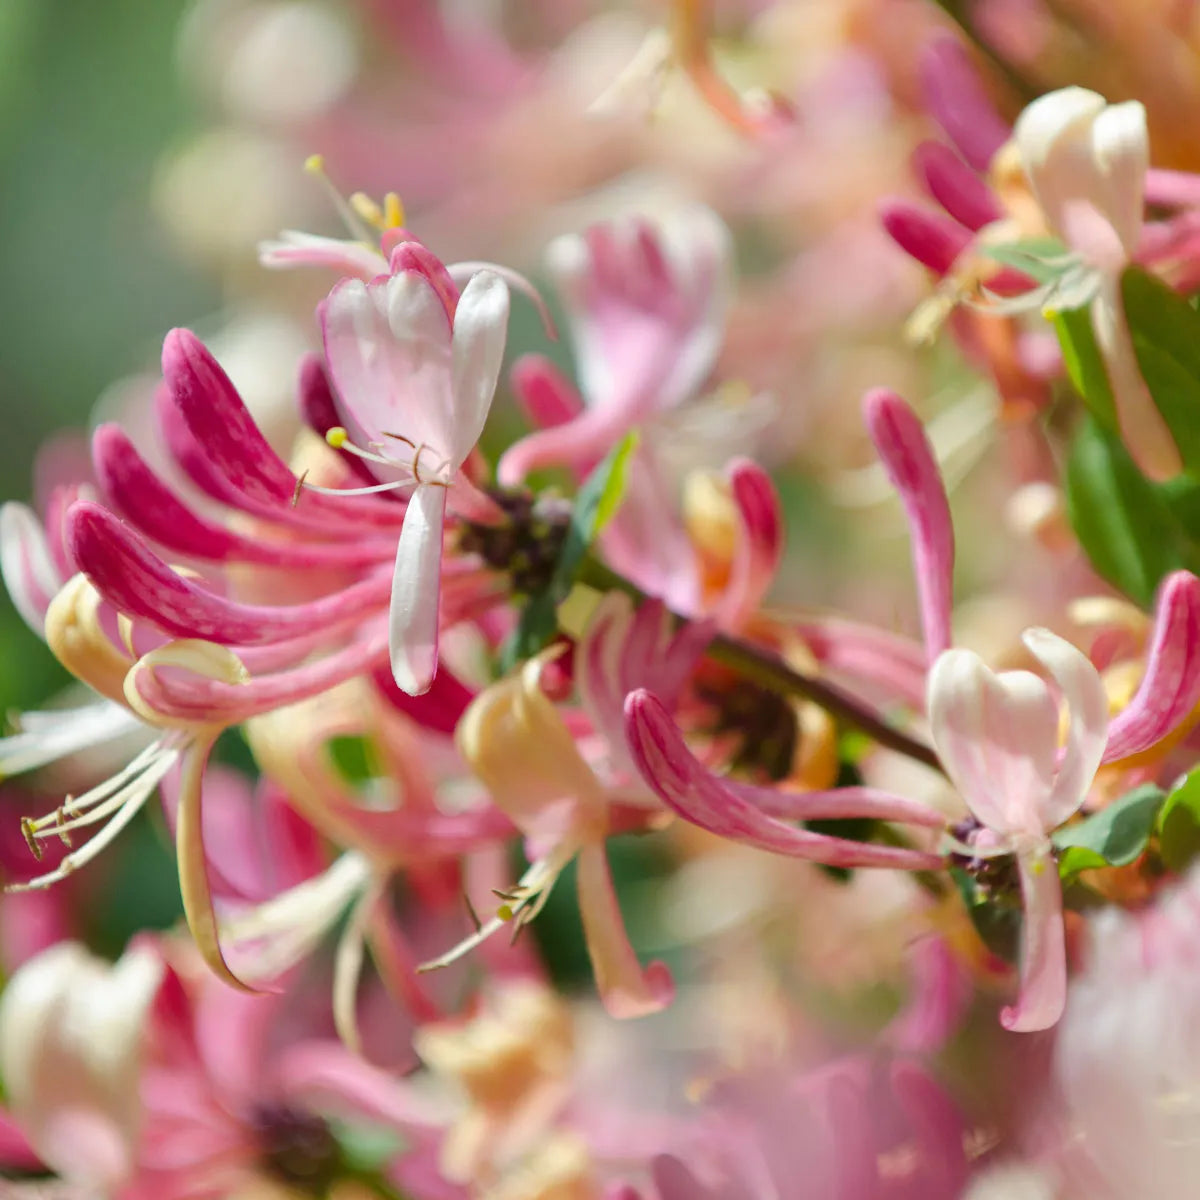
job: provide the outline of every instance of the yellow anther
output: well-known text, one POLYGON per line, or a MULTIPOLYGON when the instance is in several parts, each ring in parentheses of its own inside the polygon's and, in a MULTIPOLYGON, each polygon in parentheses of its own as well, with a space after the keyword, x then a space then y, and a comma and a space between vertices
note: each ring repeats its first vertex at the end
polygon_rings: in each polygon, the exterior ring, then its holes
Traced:
POLYGON ((388 192, 385 196, 383 218, 385 229, 400 228, 404 226, 406 221, 406 215, 404 207, 396 192, 388 192))
POLYGON ((338 449, 342 448, 349 440, 349 435, 346 429, 340 426, 333 426, 325 433, 325 438, 329 446, 338 449))
POLYGON ((325 175, 325 161, 323 155, 319 154, 312 154, 305 160, 304 167, 305 171, 314 175, 325 175))
POLYGON ((502 922, 508 922, 512 920, 515 914, 512 906, 508 904, 503 904, 498 907, 496 915, 502 922))
POLYGON ((355 192, 349 196, 349 204, 356 214, 374 228, 382 230, 385 226, 384 221, 384 212, 374 200, 363 192, 355 192))
POLYGON ((40 861, 43 856, 43 851, 37 840, 36 834, 37 830, 34 821, 27 817, 22 817, 20 824, 21 831, 33 856, 40 861))

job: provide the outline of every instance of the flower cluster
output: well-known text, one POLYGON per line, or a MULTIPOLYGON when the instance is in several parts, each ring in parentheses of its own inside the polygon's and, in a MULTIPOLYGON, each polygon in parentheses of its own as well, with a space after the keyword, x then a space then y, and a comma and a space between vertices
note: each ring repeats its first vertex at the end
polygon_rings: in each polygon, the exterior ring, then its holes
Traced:
MULTIPOLYGON (((313 158, 348 227, 344 239, 288 230, 259 246, 262 267, 321 280, 288 445, 261 425, 211 347, 187 328, 169 331, 144 409, 92 431, 90 462, 55 459, 41 504, 0 509, 0 568, 15 608, 81 688, 0 738, 0 772, 30 780, 3 862, 0 1163, 33 1196, 51 1175, 65 1196, 369 1195, 420 1200, 754 1200, 803 1194, 859 1200, 1006 1195, 1012 1179, 1053 1196, 1187 1195, 1198 1080, 1187 1021, 1200 996, 1194 918, 1200 811, 1194 726, 1200 711, 1200 361, 1198 176, 1152 167, 1146 110, 1074 86, 1046 92, 1003 119, 958 42, 938 33, 920 57, 930 118, 945 132, 912 156, 936 212, 901 198, 882 205, 882 228, 936 278, 907 326, 924 341, 941 334, 985 381, 987 416, 963 437, 964 400, 927 422, 896 391, 874 386, 849 410, 874 459, 835 461, 827 491, 847 504, 899 501, 913 568, 896 590, 872 520, 814 556, 782 461, 793 426, 745 352, 754 232, 695 200, 613 214, 542 239, 542 267, 443 261, 437 204, 411 224, 396 194, 342 198, 313 158), (93 957, 67 893, 157 798, 174 847, 185 930, 138 933, 114 965, 93 957), (955 1038, 997 1083, 964 1087, 947 1052, 955 1038), (982 498, 963 482, 962 453, 992 472, 982 498), (567 974, 585 997, 572 1003, 555 985, 567 974), (57 777, 87 781, 43 802, 57 777), (979 618, 989 586, 1004 617, 979 618)), ((601 99, 600 114, 645 103, 669 121, 668 80, 687 81, 743 154, 800 158, 801 123, 785 100, 736 86, 715 61, 700 5, 678 3, 675 33, 653 29, 601 99)), ((404 17, 437 72, 519 108, 517 61, 418 4, 404 17)))

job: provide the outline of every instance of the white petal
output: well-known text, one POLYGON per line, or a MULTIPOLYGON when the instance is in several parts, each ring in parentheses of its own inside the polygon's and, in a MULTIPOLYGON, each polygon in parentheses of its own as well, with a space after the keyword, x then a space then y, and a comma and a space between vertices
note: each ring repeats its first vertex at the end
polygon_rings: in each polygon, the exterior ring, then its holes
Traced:
POLYGON ((1097 116, 1092 127, 1092 144, 1095 161, 1108 186, 1108 195, 1104 213, 1115 229, 1128 256, 1135 254, 1143 225, 1145 176, 1149 166, 1149 141, 1145 109, 1140 102, 1130 101, 1109 107, 1097 116))
POLYGON ((1033 627, 1023 634, 1024 643, 1047 669, 1056 681, 1068 706, 1070 718, 1063 757, 1054 785, 1043 812, 1043 825, 1048 831, 1061 824, 1082 805, 1101 762, 1107 738, 1108 706, 1104 685, 1099 673, 1086 656, 1070 643, 1045 629, 1033 627))
POLYGON ((504 356, 509 310, 509 293, 506 283, 492 271, 479 271, 467 284, 458 303, 453 327, 453 403, 452 426, 444 452, 450 459, 453 470, 458 468, 467 457, 480 436, 493 400, 504 356))
POLYGON ((47 607, 64 582, 52 559, 43 526, 31 509, 19 502, 9 502, 0 507, 0 570, 12 601, 20 615, 39 638, 45 638, 45 617, 47 607))
POLYGON ((1025 671, 994 673, 972 652, 954 648, 941 654, 931 670, 928 688, 928 705, 933 741, 947 773, 978 820, 1002 837, 1023 834, 1042 836, 1041 812, 1054 784, 1057 753, 1057 708, 1044 681, 1025 671))
POLYGON ((418 486, 410 498, 398 546, 389 617, 389 641, 392 671, 397 685, 409 695, 422 695, 431 684, 437 668, 440 585, 446 488, 435 485, 418 486))

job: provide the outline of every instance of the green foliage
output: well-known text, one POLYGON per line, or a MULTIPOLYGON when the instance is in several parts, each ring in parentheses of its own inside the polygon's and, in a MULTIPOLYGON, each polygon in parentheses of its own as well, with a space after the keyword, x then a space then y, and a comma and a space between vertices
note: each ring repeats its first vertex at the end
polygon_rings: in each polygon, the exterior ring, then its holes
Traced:
POLYGON ((1052 840, 1059 853, 1059 872, 1064 881, 1072 879, 1084 870, 1107 866, 1124 866, 1133 862, 1146 850, 1166 794, 1155 785, 1147 784, 1133 790, 1098 812, 1077 823, 1065 827, 1054 834, 1052 840))
POLYGON ((1067 501, 1073 527, 1094 567, 1102 576, 1141 605, 1148 606, 1163 575, 1181 566, 1194 570, 1200 565, 1200 313, 1168 286, 1140 269, 1130 268, 1122 275, 1121 296, 1140 373, 1180 452, 1184 470, 1177 478, 1158 485, 1145 478, 1121 442, 1111 383, 1093 331, 1090 311, 1083 309, 1055 314, 1053 319, 1069 377, 1086 404, 1090 417, 1079 429, 1070 450, 1066 474, 1067 501))
POLYGON ((624 498, 630 461, 638 442, 637 431, 631 431, 612 449, 586 479, 578 491, 564 543, 549 586, 545 591, 530 597, 522 609, 517 627, 502 649, 500 659, 501 670, 507 672, 521 661, 537 653, 551 641, 557 632, 557 607, 569 594, 588 551, 598 535, 615 514, 624 498))
POLYGON ((1200 853, 1200 769, 1194 769, 1166 798, 1160 810, 1157 823, 1159 842, 1159 853, 1163 863, 1171 872, 1182 872, 1200 853))
POLYGON ((982 243, 976 248, 981 255, 1006 266, 1014 268, 1040 284, 1047 283, 1059 277, 1077 260, 1071 257, 1063 243, 1051 237, 1039 237, 1012 243, 993 245, 982 243))
POLYGON ((960 869, 951 869, 950 873, 959 892, 972 923, 984 944, 991 952, 1006 962, 1015 963, 1018 959, 1022 922, 1022 911, 1016 897, 996 898, 978 884, 970 874, 960 869))
POLYGON ((1130 268, 1122 276, 1122 295, 1131 336, 1140 371, 1154 400, 1178 447, 1186 471, 1200 475, 1200 316, 1187 301, 1165 284, 1140 269, 1130 268))
POLYGON ((1083 422, 1071 448, 1066 471, 1066 496, 1071 523, 1096 572, 1138 603, 1148 608, 1160 580, 1173 569, 1195 566, 1200 555, 1189 531, 1181 524, 1165 493, 1142 475, 1117 437, 1106 431, 1094 418, 1083 422))

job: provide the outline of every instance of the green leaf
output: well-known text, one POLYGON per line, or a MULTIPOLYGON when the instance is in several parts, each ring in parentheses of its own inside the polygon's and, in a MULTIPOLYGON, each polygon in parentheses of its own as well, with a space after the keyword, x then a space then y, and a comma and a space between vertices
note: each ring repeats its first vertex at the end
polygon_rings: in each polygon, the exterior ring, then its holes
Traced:
POLYGON ((1020 271, 1038 283, 1046 283, 1059 277, 1077 261, 1069 253, 1064 244, 1053 238, 1044 237, 997 245, 980 244, 976 248, 982 256, 1020 271))
POLYGON ((1019 905, 988 900, 969 873, 958 869, 951 869, 950 873, 963 901, 969 917, 985 946, 994 954, 1006 962, 1015 963, 1018 958, 1023 913, 1019 905))
POLYGON ((335 736, 325 744, 335 767, 344 779, 351 783, 355 784, 379 777, 381 773, 375 751, 369 739, 361 736, 335 736))
POLYGON ((1197 554, 1160 492, 1142 475, 1119 440, 1102 429, 1094 419, 1083 423, 1071 447, 1066 472, 1066 496, 1071 525, 1097 572, 1143 607, 1149 607, 1159 581, 1172 570, 1194 564, 1197 554))
POLYGON ((556 603, 566 597, 574 583, 580 565, 597 535, 615 514, 624 496, 630 460, 638 442, 637 431, 630 431, 605 457, 582 484, 576 497, 571 520, 550 589, 556 603))
POLYGON ((1090 308, 1055 312, 1052 319, 1058 337, 1068 375, 1075 389, 1084 400, 1089 410, 1102 427, 1115 434, 1117 430, 1116 409, 1105 365, 1097 344, 1091 323, 1090 308))
POLYGON ((1182 783, 1167 796, 1158 817, 1159 849, 1164 865, 1173 872, 1182 872, 1200 852, 1200 768, 1191 772, 1182 783))
POLYGON ((1156 278, 1137 268, 1128 268, 1122 276, 1122 296, 1133 345, 1140 371, 1155 402, 1175 441, 1187 471, 1200 475, 1200 316, 1186 300, 1156 278))
POLYGON ((1166 794, 1152 783, 1133 790, 1100 811, 1075 824, 1062 828, 1053 835, 1052 842, 1059 851, 1059 873, 1065 879, 1071 878, 1082 870, 1109 865, 1122 866, 1133 862, 1146 848, 1166 794))
POLYGON ((523 607, 516 627, 501 648, 499 666, 502 674, 506 674, 522 662, 541 651, 557 635, 558 627, 555 599, 549 590, 529 598, 523 607))

